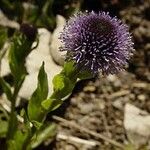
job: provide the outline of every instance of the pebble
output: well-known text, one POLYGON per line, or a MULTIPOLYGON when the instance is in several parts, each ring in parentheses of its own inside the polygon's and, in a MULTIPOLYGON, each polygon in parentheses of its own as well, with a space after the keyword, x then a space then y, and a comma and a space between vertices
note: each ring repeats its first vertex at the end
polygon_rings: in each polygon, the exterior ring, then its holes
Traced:
POLYGON ((150 114, 136 107, 135 106, 128 103, 125 106, 124 125, 127 135, 128 138, 132 144, 133 144, 138 148, 143 145, 149 142, 150 142, 150 114))
POLYGON ((76 150, 75 146, 71 145, 69 145, 69 144, 65 146, 65 150, 76 150))
POLYGON ((93 111, 94 107, 95 106, 91 103, 86 103, 88 104, 84 103, 80 103, 78 106, 82 114, 87 114, 93 111))
POLYGON ((114 83, 114 86, 117 87, 121 87, 122 85, 122 84, 120 80, 116 80, 114 83))
POLYGON ((56 63, 62 66, 64 64, 65 56, 66 52, 59 51, 61 50, 58 48, 62 46, 62 43, 59 38, 60 34, 63 30, 64 26, 66 23, 66 21, 64 17, 60 15, 57 15, 56 17, 56 21, 57 25, 56 28, 53 33, 52 36, 50 47, 50 52, 52 57, 56 63))
POLYGON ((116 75, 108 75, 107 77, 108 81, 113 82, 115 82, 117 79, 116 75))
POLYGON ((83 91, 86 92, 92 92, 96 91, 96 87, 91 85, 92 86, 88 86, 84 87, 83 91))
POLYGON ((136 97, 141 101, 145 101, 146 100, 146 96, 143 94, 141 94, 136 97))

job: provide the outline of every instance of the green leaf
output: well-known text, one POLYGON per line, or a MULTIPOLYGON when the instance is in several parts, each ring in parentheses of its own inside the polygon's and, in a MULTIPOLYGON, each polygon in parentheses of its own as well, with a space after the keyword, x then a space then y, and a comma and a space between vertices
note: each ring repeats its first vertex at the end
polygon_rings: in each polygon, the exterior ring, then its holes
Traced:
POLYGON ((15 143, 17 150, 22 150, 23 149, 23 145, 25 140, 27 136, 27 133, 25 133, 20 130, 18 130, 15 135, 14 140, 15 138, 15 143))
MULTIPOLYGON (((9 133, 7 133, 7 149, 10 150, 22 150, 24 147, 24 143, 28 135, 28 130, 25 129, 27 128, 23 128, 26 126, 22 126, 18 131, 18 121, 16 116, 18 115, 14 112, 13 116, 12 114, 11 114, 9 122, 9 133), (13 121, 13 125, 12 123, 13 121)), ((26 150, 30 150, 30 145, 27 145, 27 146, 26 150)))
POLYGON ((74 63, 70 61, 71 62, 66 62, 64 65, 64 67, 62 71, 63 74, 68 77, 74 77, 74 73, 75 69, 74 63))
POLYGON ((7 149, 10 150, 17 150, 16 147, 15 141, 13 140, 8 140, 7 143, 7 149))
POLYGON ((63 89, 65 85, 64 80, 64 75, 60 74, 59 74, 54 77, 52 82, 54 87, 53 86, 54 90, 54 91, 58 91, 63 89))
POLYGON ((52 99, 49 98, 49 99, 44 100, 41 104, 44 109, 50 112, 51 111, 52 111, 58 108, 63 102, 62 100, 58 100, 52 99))
POLYGON ((81 80, 93 78, 93 75, 88 71, 83 71, 77 70, 77 69, 72 61, 68 62, 67 61, 64 65, 64 67, 61 73, 68 77, 69 78, 71 79, 69 80, 76 81, 78 77, 80 80, 81 80))
POLYGON ((36 128, 38 131, 41 127, 42 125, 43 124, 37 121, 33 120, 32 122, 33 124, 36 128))
POLYGON ((33 137, 33 140, 31 146, 32 144, 32 148, 36 148, 38 146, 43 142, 47 140, 51 140, 52 141, 53 140, 55 135, 56 135, 56 125, 55 124, 51 124, 45 127, 43 128, 45 129, 41 129, 38 134, 33 137))
POLYGON ((31 132, 31 127, 32 129, 31 125, 31 121, 30 123, 28 116, 27 117, 27 113, 24 108, 23 108, 20 113, 20 116, 23 117, 24 121, 23 124, 24 122, 25 131, 26 129, 29 135, 31 132))
POLYGON ((11 89, 8 83, 6 83, 4 79, 0 77, 0 83, 2 86, 3 90, 5 93, 7 97, 7 99, 11 101, 12 96, 11 89))
POLYGON ((19 33, 18 34, 16 33, 12 40, 11 46, 10 46, 8 58, 9 58, 9 64, 11 71, 11 72, 14 77, 15 83, 17 84, 22 83, 22 80, 27 73, 25 65, 25 60, 27 56, 32 50, 32 45, 33 41, 32 40, 30 41, 23 35, 19 33))
POLYGON ((54 93, 52 94, 51 99, 61 99, 69 95, 70 95, 70 94, 72 91, 75 85, 75 82, 71 80, 67 77, 61 73, 59 74, 54 77, 52 82, 53 82, 54 93))
POLYGON ((7 39, 7 33, 6 29, 2 28, 0 28, 0 50, 2 48, 4 44, 7 39))
POLYGON ((26 138, 25 136, 23 143, 22 141, 22 146, 24 150, 29 149, 31 149, 31 142, 30 141, 32 137, 33 132, 32 129, 31 122, 29 120, 26 112, 25 109, 22 109, 20 115, 23 116, 24 120, 23 126, 24 124, 23 128, 24 126, 23 131, 25 135, 26 133, 26 138))
MULTIPOLYGON (((24 146, 24 142, 27 136, 27 133, 22 132, 21 130, 17 130, 13 139, 14 140, 9 140, 8 143, 8 150, 23 150, 24 146)), ((26 150, 31 150, 30 144, 29 146, 28 144, 26 150)))
POLYGON ((48 92, 48 84, 47 75, 44 69, 44 63, 43 63, 40 69, 38 77, 38 81, 37 88, 31 97, 30 101, 29 99, 28 110, 28 114, 30 121, 33 121, 42 122, 46 114, 46 112, 41 105, 42 101, 43 101, 47 98, 48 92))
MULTIPOLYGON (((9 50, 9 66, 10 66, 10 68, 13 75, 15 76, 18 73, 19 70, 18 70, 18 62, 17 62, 17 58, 15 57, 15 49, 17 46, 15 46, 15 42, 11 46, 10 50, 9 50), (18 71, 17 71, 18 70, 18 71)), ((17 49, 18 50, 18 49, 17 49)), ((18 76, 18 75, 17 75, 18 76)))
POLYGON ((23 62, 24 64, 25 59, 30 52, 31 52, 32 48, 32 42, 34 41, 29 41, 24 35, 20 34, 16 34, 13 39, 10 51, 13 51, 13 53, 17 61, 18 62, 22 63, 23 62))
POLYGON ((21 61, 20 58, 22 57, 18 56, 17 56, 20 51, 21 47, 22 48, 21 44, 23 43, 16 42, 14 39, 12 46, 11 44, 11 47, 9 51, 9 64, 11 71, 11 72, 14 77, 14 79, 16 83, 20 82, 20 79, 27 74, 26 69, 24 65, 25 62, 24 61, 25 57, 23 60, 23 57, 21 61))
POLYGON ((73 62, 68 62, 66 63, 65 63, 64 67, 60 74, 58 74, 54 77, 52 82, 53 84, 53 89, 54 91, 49 99, 50 100, 47 100, 43 101, 42 105, 44 109, 51 111, 56 109, 57 108, 61 105, 63 100, 64 100, 70 95, 71 95, 73 89, 77 81, 77 79, 81 80, 86 79, 93 78, 93 77, 90 72, 84 71, 81 72, 75 67, 73 62))
POLYGON ((93 78, 93 76, 90 72, 86 71, 83 71, 78 74, 78 78, 81 80, 89 79, 93 78))
POLYGON ((3 120, 0 120, 0 137, 6 137, 6 135, 8 127, 8 122, 3 120))

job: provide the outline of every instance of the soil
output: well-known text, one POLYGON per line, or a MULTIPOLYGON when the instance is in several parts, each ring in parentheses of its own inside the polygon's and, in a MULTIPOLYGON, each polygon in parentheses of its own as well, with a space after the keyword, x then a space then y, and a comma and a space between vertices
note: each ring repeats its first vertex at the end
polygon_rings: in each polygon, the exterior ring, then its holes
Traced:
MULTIPOLYGON (((150 47, 150 0, 132 1, 128 0, 128 1, 115 0, 111 0, 111 3, 106 1, 99 1, 99 8, 93 1, 93 9, 100 10, 109 10, 113 13, 117 14, 121 19, 129 25, 130 29, 135 45, 135 52, 127 70, 117 75, 113 75, 106 77, 99 76, 101 77, 91 80, 93 81, 89 80, 78 83, 72 95, 65 103, 61 108, 57 110, 54 114, 62 117, 79 125, 97 133, 99 133, 121 143, 126 144, 130 142, 126 134, 123 123, 124 117, 124 106, 126 103, 130 103, 150 113, 150 47), (64 116, 61 115, 63 110, 64 116)), ((70 135, 76 137, 87 140, 93 140, 98 142, 97 146, 92 147, 67 140, 56 139, 53 149, 56 150, 112 150, 118 148, 103 140, 97 138, 70 126, 64 126, 63 123, 55 121, 58 125, 58 133, 62 133, 66 135, 70 135)), ((92 1, 87 1, 88 4, 86 4, 84 9, 90 6, 91 10, 92 5, 87 5, 92 1)))

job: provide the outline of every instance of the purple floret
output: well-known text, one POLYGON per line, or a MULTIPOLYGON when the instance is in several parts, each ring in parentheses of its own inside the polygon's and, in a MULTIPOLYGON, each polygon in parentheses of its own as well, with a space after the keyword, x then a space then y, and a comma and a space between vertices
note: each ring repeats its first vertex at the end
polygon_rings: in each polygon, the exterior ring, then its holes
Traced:
POLYGON ((83 13, 81 12, 75 15, 69 20, 65 26, 63 31, 60 36, 61 42, 62 40, 63 45, 60 49, 67 52, 66 61, 74 61, 77 67, 82 69, 91 71, 92 73, 96 74, 101 71, 104 74, 112 74, 116 73, 121 70, 123 70, 127 63, 133 51, 133 42, 132 42, 128 27, 115 17, 110 17, 109 13, 103 12, 96 13, 94 12, 87 12, 83 13))

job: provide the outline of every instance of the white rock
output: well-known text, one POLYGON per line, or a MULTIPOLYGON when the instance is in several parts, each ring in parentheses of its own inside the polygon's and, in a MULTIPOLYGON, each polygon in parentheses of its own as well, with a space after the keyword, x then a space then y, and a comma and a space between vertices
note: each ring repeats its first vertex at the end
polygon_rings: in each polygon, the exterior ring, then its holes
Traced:
POLYGON ((141 101, 145 101, 146 100, 146 96, 143 94, 141 94, 136 97, 141 101))
POLYGON ((6 76, 11 72, 10 69, 8 61, 8 53, 7 49, 9 49, 10 45, 10 43, 6 42, 5 43, 2 49, 1 48, 1 53, 5 54, 4 55, 2 58, 1 63, 1 68, 0 73, 2 77, 5 76, 6 76))
POLYGON ((108 75, 107 77, 108 81, 113 82, 115 82, 117 79, 116 75, 108 75))
POLYGON ((8 60, 5 56, 1 61, 1 75, 2 77, 8 75, 10 73, 10 69, 9 65, 8 60))
POLYGON ((34 92, 37 86, 37 80, 38 72, 34 72, 36 73, 30 73, 30 74, 26 76, 25 80, 20 90, 19 95, 21 97, 26 99, 30 99, 29 98, 33 92, 34 92))
POLYGON ((0 9, 0 25, 3 26, 13 28, 19 29, 19 24, 16 22, 8 19, 2 11, 0 9))
POLYGON ((52 35, 52 38, 50 48, 50 52, 55 62, 59 64, 59 65, 63 65, 64 63, 65 56, 66 52, 60 52, 59 47, 63 45, 62 44, 59 38, 60 34, 63 30, 63 28, 66 23, 66 21, 64 17, 60 15, 57 15, 56 20, 57 26, 52 35))
MULTIPOLYGON (((26 66, 28 74, 26 77, 24 82, 20 90, 19 95, 21 97, 26 99, 30 99, 29 98, 36 88, 37 84, 37 78, 39 70, 44 60, 45 64, 45 70, 48 76, 49 90, 49 95, 51 94, 53 90, 52 81, 53 77, 61 71, 62 67, 56 64, 51 56, 50 52, 50 48, 49 44, 51 39, 51 33, 47 30, 43 28, 39 29, 38 28, 39 38, 39 43, 38 47, 31 52, 26 59, 26 66)), ((10 70, 8 60, 8 53, 7 55, 6 53, 1 62, 1 76, 5 76, 9 74, 10 72, 10 70)))
POLYGON ((38 29, 39 37, 39 43, 38 47, 31 52, 28 56, 26 60, 26 64, 27 70, 29 74, 26 77, 21 89, 19 93, 19 96, 27 99, 29 98, 36 88, 37 84, 37 78, 40 67, 41 66, 43 61, 44 61, 45 65, 45 70, 48 76, 49 90, 49 95, 51 94, 53 90, 52 81, 53 77, 61 71, 62 67, 57 65, 53 60, 50 54, 49 45, 49 43, 51 39, 51 35, 49 31, 43 28, 44 29, 38 29))
POLYGON ((127 133, 128 139, 137 147, 141 146, 142 145, 148 143, 146 142, 150 142, 150 114, 146 113, 148 112, 143 111, 136 107, 130 104, 126 104, 125 106, 125 110, 124 125, 125 129, 127 133))

